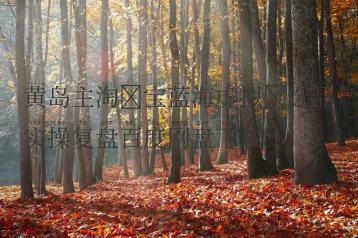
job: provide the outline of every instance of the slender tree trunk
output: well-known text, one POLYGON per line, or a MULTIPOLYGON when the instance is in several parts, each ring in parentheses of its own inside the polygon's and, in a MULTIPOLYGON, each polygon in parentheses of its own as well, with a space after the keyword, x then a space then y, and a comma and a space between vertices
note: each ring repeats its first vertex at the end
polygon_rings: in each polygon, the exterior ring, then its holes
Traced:
POLYGON ((223 59, 222 67, 223 65, 222 74, 222 80, 221 91, 222 95, 221 114, 221 125, 220 146, 218 155, 217 159, 217 163, 222 164, 228 162, 228 140, 229 110, 228 97, 227 95, 229 90, 230 84, 230 32, 229 28, 227 4, 227 0, 219 0, 219 4, 221 20, 222 51, 223 59))
MULTIPOLYGON (((180 114, 179 107, 172 107, 171 110, 171 141, 170 139, 171 147, 171 164, 167 184, 175 183, 179 183, 180 181, 180 145, 174 138, 179 138, 178 136, 180 132, 179 129, 180 125, 179 122, 180 118, 180 114)), ((169 15, 169 20, 170 40, 171 62, 171 88, 178 88, 179 84, 179 60, 180 58, 179 53, 179 49, 176 34, 176 0, 169 0, 169 8, 170 6, 169 15)), ((174 90, 173 95, 173 100, 179 100, 179 95, 178 90, 174 90)))
MULTIPOLYGON (((189 15, 188 10, 189 12, 189 2, 186 0, 181 0, 180 3, 180 45, 180 72, 181 78, 180 87, 185 88, 187 83, 188 73, 188 58, 187 54, 188 48, 188 40, 189 34, 188 29, 189 15)), ((181 106, 181 129, 184 130, 188 126, 187 119, 187 110, 186 106, 181 106)), ((181 164, 185 164, 185 146, 186 140, 180 140, 181 152, 181 164)))
MULTIPOLYGON (((77 0, 73 0, 73 6, 75 21, 75 34, 77 54, 78 78, 76 82, 76 90, 79 91, 82 84, 83 86, 84 76, 84 61, 85 59, 83 53, 84 51, 82 34, 81 27, 84 27, 83 22, 83 13, 81 13, 80 4, 77 0)), ((82 191, 87 185, 86 172, 86 168, 84 156, 84 147, 81 142, 81 137, 77 136, 81 133, 76 133, 76 141, 80 141, 80 144, 76 146, 77 155, 79 172, 79 187, 82 191)), ((74 123, 76 131, 81 131, 80 114, 81 113, 79 104, 78 102, 74 110, 74 123)))
POLYGON ((247 162, 248 176, 250 179, 255 178, 259 178, 267 175, 267 162, 262 159, 261 154, 256 123, 256 119, 254 105, 254 97, 253 74, 252 44, 252 36, 249 0, 239 0, 240 34, 241 39, 240 56, 240 68, 244 100, 243 98, 243 116, 244 124, 245 144, 247 156, 247 162))
MULTIPOLYGON (((150 33, 151 46, 152 54, 151 61, 152 81, 153 89, 156 93, 157 89, 157 43, 156 39, 157 27, 156 27, 158 23, 157 19, 158 19, 161 2, 160 0, 158 3, 158 7, 157 16, 155 16, 155 9, 154 0, 151 0, 150 5, 150 17, 151 21, 150 26, 151 26, 150 33)), ((157 136, 155 132, 156 131, 160 130, 159 125, 159 119, 158 108, 159 107, 155 106, 152 109, 152 138, 151 149, 150 153, 149 160, 150 173, 154 173, 156 153, 157 147, 156 148, 157 142, 157 136)))
POLYGON ((20 164, 20 172, 21 192, 20 199, 33 199, 34 197, 32 186, 31 162, 30 151, 30 146, 26 134, 28 130, 29 116, 28 110, 26 106, 26 100, 23 94, 26 89, 26 71, 25 48, 25 13, 26 1, 16 1, 16 34, 15 49, 16 71, 17 78, 16 87, 16 93, 18 108, 18 119, 20 131, 20 153, 21 157, 20 164))
POLYGON ((317 25, 318 32, 319 52, 319 81, 320 81, 323 93, 322 92, 321 107, 321 112, 323 120, 322 123, 323 123, 324 137, 326 142, 327 140, 328 135, 327 124, 326 114, 325 103, 325 92, 324 94, 325 88, 325 84, 326 86, 325 79, 324 71, 325 66, 324 43, 324 34, 323 30, 324 24, 324 13, 323 0, 321 0, 320 19, 317 25))
POLYGON ((267 68, 266 78, 265 109, 264 113, 265 117, 264 130, 264 141, 263 145, 264 149, 264 159, 269 163, 271 172, 272 171, 273 174, 277 173, 276 164, 276 159, 278 156, 278 151, 276 151, 276 126, 278 126, 277 113, 277 100, 276 98, 278 81, 277 78, 277 64, 276 41, 276 33, 277 27, 276 23, 277 15, 277 0, 267 0, 267 16, 266 39, 267 44, 266 51, 266 62, 267 68))
MULTIPOLYGON (((203 20, 204 30, 203 35, 201 57, 200 78, 200 82, 199 91, 205 95, 206 91, 210 89, 208 77, 209 60, 210 40, 210 33, 211 29, 210 24, 210 0, 205 0, 204 5, 204 13, 203 20)), ((212 166, 210 158, 209 148, 210 138, 209 136, 210 132, 208 118, 209 120, 206 102, 208 100, 207 95, 203 97, 205 101, 200 103, 199 111, 200 125, 200 135, 199 162, 199 171, 204 171, 211 170, 212 166)))
MULTIPOLYGON (((68 144, 65 148, 65 152, 63 164, 63 193, 71 193, 75 191, 73 181, 73 167, 74 145, 74 136, 73 109, 71 101, 65 110, 65 124, 66 132, 68 135, 68 144)), ((66 88, 69 95, 71 95, 72 91, 73 77, 72 78, 70 55, 70 49, 68 16, 68 8, 66 0, 60 0, 61 20, 61 28, 62 50, 62 57, 64 68, 64 75, 66 88)))
MULTIPOLYGON (((116 108, 117 123, 118 133, 118 157, 121 164, 123 168, 125 178, 129 178, 129 175, 127 163, 127 159, 125 154, 124 141, 124 136, 122 128, 122 124, 121 111, 118 104, 117 103, 116 108)), ((110 17, 109 22, 109 30, 110 42, 109 40, 110 46, 110 54, 111 76, 114 89, 118 91, 119 87, 117 82, 117 78, 115 74, 114 52, 113 47, 114 49, 114 34, 112 20, 110 17)))
POLYGON ((317 22, 316 7, 316 1, 296 0, 292 2, 292 18, 293 40, 293 65, 294 89, 295 93, 294 102, 294 152, 295 184, 312 184, 331 183, 337 181, 336 169, 330 160, 324 142, 320 101, 321 99, 322 89, 318 79, 317 30, 316 26, 317 22))
MULTIPOLYGON (((129 0, 125 0, 125 5, 127 9, 127 21, 126 25, 127 31, 127 50, 126 54, 127 68, 127 78, 128 82, 130 85, 134 85, 133 70, 132 55, 132 20, 130 11, 131 11, 130 7, 129 0)), ((139 176, 141 173, 142 168, 140 160, 139 147, 138 147, 135 142, 136 138, 133 134, 131 148, 132 161, 134 166, 134 172, 135 176, 139 176)), ((134 113, 134 109, 129 109, 129 121, 130 129, 135 129, 136 127, 135 117, 134 113)), ((130 108, 134 106, 132 102, 130 102, 130 108)))
POLYGON ((327 48, 331 83, 331 98, 332 104, 333 120, 336 136, 337 143, 340 147, 345 145, 345 139, 342 116, 342 111, 337 94, 338 94, 338 77, 336 69, 336 57, 335 52, 333 35, 331 23, 330 6, 330 0, 323 0, 323 4, 324 8, 326 24, 327 38, 327 48))
POLYGON ((286 66, 287 88, 287 114, 286 133, 283 146, 285 150, 285 156, 286 160, 282 161, 279 161, 279 166, 278 164, 279 169, 288 168, 293 168, 293 131, 294 107, 293 103, 294 97, 293 99, 294 94, 293 81, 293 62, 292 33, 292 29, 291 6, 291 0, 286 0, 285 11, 285 30, 286 34, 285 38, 286 52, 286 66))
MULTIPOLYGON (((101 88, 103 89, 108 86, 108 12, 109 8, 108 4, 108 0, 102 0, 101 15, 101 28, 100 32, 101 34, 101 88)), ((97 182, 102 180, 103 167, 105 152, 105 136, 100 136, 98 140, 98 147, 96 160, 95 162, 94 175, 97 182)), ((103 104, 103 102, 100 106, 100 117, 99 134, 102 135, 107 132, 108 120, 108 104, 103 104)))

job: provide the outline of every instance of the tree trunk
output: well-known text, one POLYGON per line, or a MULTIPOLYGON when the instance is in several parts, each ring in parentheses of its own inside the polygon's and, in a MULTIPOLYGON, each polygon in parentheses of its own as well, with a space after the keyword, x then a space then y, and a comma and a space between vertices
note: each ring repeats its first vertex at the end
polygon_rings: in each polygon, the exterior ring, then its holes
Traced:
POLYGON ((264 159, 269 163, 272 174, 277 173, 276 162, 276 158, 280 155, 276 149, 276 137, 277 136, 276 130, 278 125, 277 114, 277 101, 276 97, 278 89, 277 70, 276 36, 277 24, 276 26, 277 12, 277 0, 267 0, 267 16, 266 39, 267 44, 266 51, 266 71, 267 69, 266 78, 265 107, 264 114, 265 118, 264 129, 264 140, 263 144, 264 150, 264 159))
MULTIPOLYGON (((108 86, 108 12, 109 8, 108 4, 108 0, 102 0, 101 15, 101 27, 100 31, 101 39, 101 88, 103 89, 108 86)), ((105 136, 101 136, 98 140, 98 147, 96 160, 95 162, 94 175, 97 182, 102 180, 103 167, 105 152, 104 143, 105 145, 105 136)), ((108 104, 103 104, 103 102, 100 106, 100 117, 99 134, 101 135, 106 132, 108 124, 108 104)))
MULTIPOLYGON (((71 193, 75 191, 73 181, 73 167, 74 145, 74 138, 73 109, 71 101, 68 106, 65 110, 65 125, 66 133, 68 133, 68 144, 65 148, 65 152, 63 164, 63 193, 71 193)), ((71 69, 70 52, 70 48, 68 16, 68 8, 66 0, 60 0, 61 20, 61 28, 62 50, 62 58, 64 67, 64 71, 65 83, 68 94, 71 95, 72 89, 73 79, 71 69)))
MULTIPOLYGON (((200 78, 200 82, 199 91, 204 93, 208 90, 210 90, 210 86, 208 78, 209 59, 210 41, 210 33, 211 29, 210 24, 210 0, 205 0, 204 5, 204 13, 203 20, 204 30, 203 35, 201 57, 200 78)), ((199 142, 200 146, 199 151, 199 171, 207 171, 212 169, 209 150, 209 130, 208 114, 206 102, 201 102, 199 107, 200 129, 200 138, 199 142)), ((207 97, 204 97, 204 101, 206 101, 207 97)))
POLYGON ((294 97, 293 99, 294 94, 293 81, 293 62, 292 33, 292 29, 291 6, 291 0, 286 0, 285 11, 285 30, 286 34, 285 38, 286 52, 286 66, 287 88, 287 115, 286 132, 284 141, 283 145, 285 152, 285 156, 286 160, 280 161, 278 165, 279 169, 289 168, 293 168, 293 120, 294 110, 293 103, 294 97))
MULTIPOLYGON (((125 5, 127 9, 127 21, 126 25, 127 31, 127 52, 126 50, 127 76, 128 84, 132 85, 136 84, 134 82, 133 74, 132 51, 132 21, 131 17, 129 0, 125 0, 125 5)), ((138 177, 141 173, 142 168, 139 156, 140 156, 138 147, 135 143, 136 137, 135 139, 135 134, 131 139, 132 143, 131 144, 131 154, 134 170, 134 175, 138 177)), ((130 129, 135 129, 136 127, 134 111, 134 109, 129 109, 129 121, 130 129)), ((131 101, 129 105, 129 107, 133 108, 133 104, 131 101)))
MULTIPOLYGON (((180 3, 180 53, 180 67, 181 71, 180 72, 181 77, 180 88, 186 88, 187 81, 188 75, 188 58, 187 54, 188 48, 188 41, 189 33, 188 29, 189 17, 189 2, 186 0, 181 0, 180 3)), ((187 110, 186 106, 181 106, 181 129, 184 130, 188 126, 187 119, 187 110)), ((185 146, 186 140, 180 140, 181 152, 181 164, 185 164, 185 146)))
POLYGON ((252 37, 250 13, 250 9, 249 0, 238 0, 240 8, 239 12, 240 22, 240 35, 241 39, 240 56, 240 69, 242 82, 243 96, 244 96, 243 107, 244 132, 245 136, 245 145, 247 153, 247 162, 248 176, 250 179, 255 178, 259 178, 267 175, 267 162, 262 159, 261 154, 256 123, 256 119, 254 105, 254 97, 253 74, 252 44, 252 37))
MULTIPOLYGON (((78 78, 76 85, 76 90, 80 92, 80 86, 84 85, 83 84, 84 78, 84 63, 85 59, 83 55, 84 50, 83 43, 83 38, 81 28, 84 27, 83 22, 83 13, 81 13, 80 4, 77 0, 74 0, 73 5, 74 14, 75 20, 75 34, 77 54, 78 78)), ((77 155, 79 172, 79 187, 82 191, 87 185, 86 172, 86 168, 84 156, 84 148, 81 144, 76 146, 77 155)), ((75 130, 78 131, 82 130, 80 120, 80 106, 78 102, 74 110, 74 120, 75 130)), ((78 136, 75 141, 79 141, 82 139, 78 136)), ((78 133, 75 134, 78 135, 78 133)))
MULTIPOLYGON (((157 16, 155 16, 155 11, 154 0, 151 0, 150 5, 150 16, 151 22, 150 35, 152 55, 151 60, 152 81, 153 89, 156 93, 157 89, 157 45, 156 36, 157 28, 156 26, 158 22, 157 20, 159 15, 159 11, 161 3, 161 1, 159 1, 158 5, 158 9, 157 16)), ((156 152, 157 148, 156 146, 157 144, 157 136, 155 132, 155 131, 160 130, 159 125, 159 119, 158 108, 159 107, 155 106, 152 109, 152 138, 151 149, 150 153, 149 160, 150 173, 154 173, 155 165, 156 152)))
POLYGON ((221 91, 222 95, 221 102, 221 123, 220 146, 218 155, 217 159, 217 163, 222 164, 228 162, 228 139, 229 111, 228 96, 227 96, 230 85, 230 34, 228 18, 227 0, 219 0, 219 4, 221 21, 222 50, 223 59, 222 68, 222 78, 221 91))
POLYGON ((294 100, 294 152, 295 184, 312 184, 331 183, 337 181, 336 169, 330 160, 324 142, 320 99, 321 101, 322 89, 318 77, 317 32, 316 5, 316 1, 296 0, 292 2, 292 18, 293 40, 293 65, 294 89, 295 93, 294 100))
MULTIPOLYGON (((127 163, 127 159, 125 154, 124 141, 124 136, 122 128, 121 110, 120 109, 118 104, 117 103, 116 108, 117 123, 118 133, 118 160, 121 164, 123 168, 125 178, 129 178, 129 175, 127 163)), ((114 52, 113 47, 114 49, 114 33, 113 29, 112 18, 110 18, 109 23, 110 47, 109 46, 110 54, 111 76, 114 89, 119 90, 119 87, 117 82, 117 78, 115 74, 114 52)))
POLYGON ((32 186, 31 162, 30 151, 30 146, 26 134, 28 130, 29 116, 28 110, 26 106, 26 100, 23 94, 26 89, 26 72, 25 49, 25 13, 26 1, 16 1, 16 30, 15 53, 17 81, 16 93, 18 108, 18 117, 20 136, 20 153, 21 157, 20 164, 20 172, 21 192, 20 199, 33 199, 34 197, 32 186))
MULTIPOLYGON (((180 144, 173 138, 179 138, 178 136, 180 132, 179 130, 180 124, 179 122, 180 118, 180 114, 179 107, 171 107, 171 141, 170 139, 171 146, 171 164, 167 184, 176 183, 180 183, 180 151, 180 144)), ((170 40, 171 62, 171 88, 179 88, 179 58, 180 60, 178 44, 176 34, 176 0, 170 0, 169 3, 170 10, 169 13, 169 20, 170 40)), ((178 90, 174 90, 173 95, 173 100, 179 100, 179 95, 178 90)))
POLYGON ((324 8, 326 25, 327 37, 327 47, 329 66, 330 75, 331 83, 331 96, 332 106, 333 120, 336 136, 337 143, 340 147, 345 145, 345 139, 342 116, 342 110, 337 96, 338 92, 338 81, 337 83, 338 77, 336 67, 336 57, 335 52, 333 35, 331 23, 330 6, 330 0, 323 0, 323 4, 324 8))

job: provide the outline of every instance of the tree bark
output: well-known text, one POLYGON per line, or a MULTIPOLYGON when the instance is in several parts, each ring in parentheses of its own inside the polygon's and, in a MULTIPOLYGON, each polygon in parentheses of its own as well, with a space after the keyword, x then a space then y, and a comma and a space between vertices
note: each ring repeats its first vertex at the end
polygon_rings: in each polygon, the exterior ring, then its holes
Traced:
POLYGON ((222 68, 222 78, 221 91, 222 95, 221 108, 221 123, 220 146, 218 155, 217 159, 217 163, 222 164, 228 162, 228 136, 229 114, 229 107, 228 96, 227 96, 230 85, 230 34, 228 18, 227 0, 219 0, 219 4, 221 21, 222 50, 223 59, 222 68))
POLYGON ((276 95, 278 90, 277 69, 277 64, 276 41, 277 40, 276 33, 277 27, 276 23, 277 15, 277 0, 267 0, 267 16, 266 39, 267 44, 266 51, 266 72, 265 107, 264 114, 265 118, 264 127, 264 140, 263 144, 264 152, 264 158, 268 163, 270 165, 270 169, 273 174, 277 173, 276 162, 277 157, 278 159, 279 154, 276 148, 276 139, 277 135, 276 130, 278 125, 277 114, 277 102, 276 95))
MULTIPOLYGON (((101 27, 100 31, 101 39, 101 85, 102 89, 108 86, 108 12, 109 8, 108 4, 108 0, 102 0, 101 15, 101 27)), ((96 160, 95 162, 94 175, 97 182, 102 180, 103 167, 105 152, 104 144, 105 140, 105 136, 101 136, 98 140, 98 147, 96 160)), ((100 116, 99 135, 103 134, 107 130, 108 122, 108 104, 103 104, 103 102, 100 106, 100 116)))
MULTIPOLYGON (((209 60, 210 40, 210 33, 211 29, 210 24, 210 0, 205 0, 204 5, 204 9, 203 24, 204 28, 202 44, 201 57, 200 77, 200 81, 199 92, 204 93, 210 89, 208 77, 209 60)), ((209 150, 208 145, 209 139, 209 130, 208 114, 206 102, 201 102, 199 108, 200 128, 201 134, 200 132, 199 164, 199 171, 207 171, 213 168, 211 163, 209 150)), ((206 101, 207 97, 204 97, 204 101, 206 101)))
MULTIPOLYGON (((74 135, 73 111, 72 106, 74 105, 70 102, 65 111, 65 123, 66 133, 68 133, 68 146, 65 147, 65 152, 63 164, 63 193, 71 193, 75 191, 73 181, 73 167, 74 145, 74 135)), ((72 78, 70 55, 70 48, 68 16, 68 8, 66 0, 60 0, 61 20, 61 28, 62 50, 62 57, 64 68, 64 74, 66 89, 68 94, 71 95, 72 91, 73 77, 72 78)))
POLYGON ((320 99, 321 101, 322 89, 318 77, 318 63, 317 28, 316 1, 296 0, 292 2, 292 18, 293 40, 293 57, 294 97, 294 152, 295 184, 314 184, 331 183, 337 181, 336 169, 330 160, 324 142, 320 99))
MULTIPOLYGON (((129 0, 125 0, 125 6, 127 10, 127 16, 126 14, 127 19, 126 26, 127 32, 126 36, 127 38, 126 42, 127 42, 126 60, 127 66, 127 76, 128 84, 132 85, 136 84, 134 82, 133 74, 132 49, 132 20, 131 16, 129 0)), ((136 139, 134 135, 131 139, 132 139, 131 148, 131 156, 133 164, 134 169, 134 173, 135 177, 140 175, 142 170, 142 166, 140 160, 140 154, 138 146, 134 143, 136 139)), ((130 129, 135 129, 136 127, 135 117, 134 113, 134 109, 130 109, 129 112, 129 121, 130 129)), ((133 103, 131 102, 129 103, 130 107, 133 107, 133 103)))
POLYGON ((20 164, 20 174, 21 192, 20 199, 33 199, 34 197, 32 186, 31 161, 30 152, 30 146, 27 137, 27 133, 29 129, 28 125, 29 121, 29 115, 28 110, 26 106, 26 101, 23 95, 26 89, 26 72, 25 49, 25 13, 26 1, 16 1, 16 30, 15 53, 16 66, 17 82, 16 93, 18 108, 18 121, 20 130, 20 153, 21 157, 20 164))
MULTIPOLYGON (((85 59, 83 55, 84 51, 83 42, 83 38, 81 28, 84 27, 83 22, 83 13, 82 13, 79 5, 80 3, 75 0, 73 2, 73 6, 75 21, 75 34, 77 54, 78 78, 76 82, 76 90, 79 91, 82 84, 83 86, 84 76, 84 63, 85 59)), ((78 145, 76 148, 78 162, 79 174, 79 187, 82 191, 87 185, 86 172, 86 168, 84 156, 84 148, 82 145, 78 145)), ((80 116, 81 112, 79 102, 74 109, 74 120, 75 130, 81 130, 80 116)), ((76 142, 80 140, 80 138, 76 138, 76 142)))
MULTIPOLYGON (((171 164, 167 184, 176 183, 180 183, 180 152, 180 144, 173 138, 178 138, 180 125, 179 122, 180 118, 180 114, 179 107, 171 107, 171 141, 170 139, 171 146, 171 164)), ((179 53, 179 49, 176 34, 176 0, 169 0, 169 20, 170 40, 171 62, 171 88, 179 88, 179 62, 180 58, 179 53)), ((173 95, 173 100, 179 100, 179 95, 178 90, 174 90, 173 95)))

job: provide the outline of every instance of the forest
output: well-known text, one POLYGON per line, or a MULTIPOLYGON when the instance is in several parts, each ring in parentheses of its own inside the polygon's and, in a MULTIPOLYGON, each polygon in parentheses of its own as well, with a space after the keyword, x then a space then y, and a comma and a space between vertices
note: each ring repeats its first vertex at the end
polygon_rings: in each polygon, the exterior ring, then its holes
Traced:
POLYGON ((358 0, 46 0, 0 0, 0 237, 358 237, 358 226, 358 0))

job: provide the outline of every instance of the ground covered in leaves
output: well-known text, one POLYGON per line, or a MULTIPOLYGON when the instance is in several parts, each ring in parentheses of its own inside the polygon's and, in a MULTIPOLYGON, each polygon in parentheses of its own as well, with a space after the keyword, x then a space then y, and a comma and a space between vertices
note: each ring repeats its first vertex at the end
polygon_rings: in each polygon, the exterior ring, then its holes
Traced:
MULTIPOLYGON (((80 192, 61 196, 61 188, 57 186, 49 186, 50 195, 33 201, 21 201, 14 199, 19 196, 19 187, 0 187, 0 237, 42 237, 129 237, 204 237, 208 236, 227 237, 249 237, 263 235, 274 237, 285 237, 308 236, 312 237, 341 236, 353 237, 358 236, 357 228, 358 218, 358 172, 358 140, 349 142, 347 146, 339 148, 329 143, 327 147, 337 169, 340 182, 334 185, 298 186, 292 183, 293 172, 289 170, 281 171, 279 175, 268 178, 255 180, 246 180, 246 161, 234 152, 230 153, 230 163, 226 165, 215 165, 212 172, 196 173, 196 166, 184 167, 182 171, 182 182, 176 185, 165 186, 166 174, 159 169, 155 176, 126 179, 122 178, 121 169, 117 167, 106 168, 104 181, 80 192)), ((213 159, 217 153, 212 153, 213 159)))

